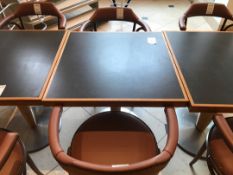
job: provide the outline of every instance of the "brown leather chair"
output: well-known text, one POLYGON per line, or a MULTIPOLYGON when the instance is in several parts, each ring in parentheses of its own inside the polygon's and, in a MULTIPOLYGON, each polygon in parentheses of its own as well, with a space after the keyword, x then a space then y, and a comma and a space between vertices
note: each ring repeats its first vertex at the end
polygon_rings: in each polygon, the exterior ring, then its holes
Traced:
POLYGON ((19 138, 18 134, 13 132, 10 132, 4 129, 0 129, 0 175, 26 175, 26 162, 28 163, 30 167, 34 170, 37 175, 43 175, 37 168, 34 163, 29 156, 29 155, 26 154, 25 149, 23 144, 19 138))
POLYGON ((185 31, 186 29, 187 22, 188 18, 198 16, 205 16, 220 17, 224 19, 224 21, 220 29, 220 31, 225 31, 229 29, 229 28, 233 26, 233 24, 227 25, 227 20, 229 20, 233 22, 233 16, 226 6, 224 4, 214 3, 210 3, 214 5, 214 7, 212 11, 208 12, 208 7, 209 3, 198 3, 193 3, 183 15, 179 20, 179 24, 180 30, 185 31))
POLYGON ((57 106, 52 112, 49 125, 49 140, 51 151, 55 158, 59 163, 70 175, 74 175, 78 174, 83 175, 111 175, 115 174, 122 175, 154 175, 164 168, 174 154, 178 140, 178 127, 177 120, 174 108, 165 108, 168 127, 168 136, 166 145, 161 152, 158 146, 154 135, 145 123, 131 114, 117 111, 112 111, 96 114, 84 122, 77 130, 73 137, 72 142, 67 154, 64 151, 60 145, 58 132, 59 128, 59 121, 61 109, 57 106))
POLYGON ((233 117, 230 117, 225 119, 222 114, 218 114, 214 116, 213 120, 215 125, 211 128, 207 137, 206 141, 203 145, 199 151, 197 155, 190 163, 190 165, 193 165, 202 155, 207 148, 207 164, 210 171, 212 175, 218 174, 221 175, 232 175, 233 173, 233 117))
POLYGON ((53 3, 49 2, 25 2, 27 3, 22 3, 17 6, 16 10, 12 12, 13 13, 8 16, 7 16, 1 21, 0 22, 0 29, 1 29, 12 22, 15 19, 19 18, 20 23, 14 22, 13 23, 20 29, 25 29, 25 28, 23 24, 22 17, 35 15, 39 15, 54 16, 57 18, 58 22, 58 29, 65 29, 66 23, 66 19, 64 15, 55 7, 53 3))
POLYGON ((108 7, 110 8, 98 8, 91 17, 90 19, 83 23, 80 29, 80 31, 92 30, 97 31, 97 23, 108 21, 124 21, 133 23, 133 31, 137 31, 142 30, 147 31, 151 31, 150 27, 144 22, 138 18, 136 14, 134 13, 132 9, 128 8, 108 7), (136 26, 139 25, 139 28, 136 29, 136 26))

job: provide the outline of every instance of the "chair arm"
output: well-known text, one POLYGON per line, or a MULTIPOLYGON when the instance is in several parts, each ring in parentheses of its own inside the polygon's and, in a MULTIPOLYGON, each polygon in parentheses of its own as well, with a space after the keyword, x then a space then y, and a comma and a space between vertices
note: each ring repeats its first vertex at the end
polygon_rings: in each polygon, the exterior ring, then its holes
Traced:
POLYGON ((60 152, 64 152, 61 146, 60 147, 59 134, 59 129, 60 119, 62 108, 63 107, 54 107, 51 114, 49 122, 49 129, 48 127, 49 133, 49 143, 51 151, 55 158, 57 158, 57 156, 60 152))
POLYGON ((10 21, 14 19, 15 18, 14 14, 12 14, 4 18, 0 21, 0 29, 1 29, 6 25, 8 24, 8 21, 10 21))
POLYGON ((227 121, 223 116, 222 114, 216 114, 213 119, 214 122, 217 127, 220 131, 226 144, 227 144, 231 151, 233 152, 233 133, 228 123, 227 122, 227 121))
POLYGON ((233 24, 231 24, 227 25, 227 26, 223 28, 223 31, 227 31, 229 28, 233 27, 233 24))
POLYGON ((148 24, 143 21, 144 20, 138 19, 137 23, 141 25, 143 30, 146 32, 150 32, 151 30, 151 29, 148 24))
POLYGON ((17 133, 13 133, 5 131, 0 131, 0 139, 1 137, 0 146, 0 169, 2 168, 8 159, 17 142, 18 138, 18 134, 17 133))
POLYGON ((82 24, 80 28, 80 32, 84 32, 89 26, 90 25, 93 23, 91 20, 88 20, 86 21, 82 24))
POLYGON ((66 27, 66 21, 67 23, 66 18, 62 13, 59 17, 58 28, 59 29, 65 29, 66 27))
POLYGON ((178 126, 177 117, 175 111, 176 110, 172 107, 165 107, 165 112, 167 121, 168 131, 168 136, 166 145, 164 149, 162 149, 170 154, 171 157, 173 155, 176 149, 178 142, 178 126))
POLYGON ((181 31, 186 31, 186 27, 187 17, 186 18, 183 14, 183 16, 179 18, 179 27, 181 31))

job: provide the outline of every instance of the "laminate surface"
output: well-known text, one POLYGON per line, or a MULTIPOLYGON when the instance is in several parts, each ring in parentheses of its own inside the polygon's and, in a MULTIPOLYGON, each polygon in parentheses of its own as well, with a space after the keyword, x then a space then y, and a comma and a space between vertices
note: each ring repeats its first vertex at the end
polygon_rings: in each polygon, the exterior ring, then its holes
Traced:
POLYGON ((86 33, 71 33, 56 71, 48 91, 43 100, 47 102, 66 105, 75 104, 80 105, 82 102, 86 104, 105 104, 105 102, 113 103, 117 101, 122 101, 126 106, 127 102, 134 103, 151 103, 152 106, 158 103, 177 103, 183 104, 188 101, 184 96, 166 46, 162 33, 94 33, 88 32, 86 33))
POLYGON ((14 100, 18 98, 37 98, 39 97, 52 65, 59 48, 64 32, 61 31, 57 32, 47 32, 19 31, 13 32, 5 31, 1 31, 0 34, 1 41, 0 44, 0 85, 6 85, 5 89, 0 97, 0 102, 8 99, 14 100))
POLYGON ((207 110, 207 108, 218 111, 233 110, 233 77, 232 79, 233 71, 233 54, 232 50, 233 46, 233 33, 229 32, 166 32, 167 37, 170 43, 171 48, 181 73, 183 77, 183 80, 187 87, 189 96, 191 103, 192 108, 199 107, 207 110))

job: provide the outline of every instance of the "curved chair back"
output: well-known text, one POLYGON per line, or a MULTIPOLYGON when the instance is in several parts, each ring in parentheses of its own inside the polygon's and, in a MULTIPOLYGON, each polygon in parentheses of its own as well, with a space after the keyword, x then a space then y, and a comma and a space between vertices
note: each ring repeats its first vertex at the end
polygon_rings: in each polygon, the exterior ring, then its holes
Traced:
POLYGON ((33 171, 38 175, 43 175, 39 169, 37 167, 31 158, 27 153, 25 149, 24 145, 20 139, 18 134, 13 132, 11 132, 5 129, 0 129, 0 175, 26 175, 26 163, 28 163, 28 164, 33 171))
POLYGON ((97 31, 97 24, 98 22, 111 21, 115 21, 113 20, 120 21, 124 21, 131 22, 134 24, 133 29, 133 31, 137 31, 142 30, 147 31, 151 31, 150 27, 145 23, 137 17, 137 16, 133 11, 132 9, 128 8, 108 7, 110 8, 100 8, 95 11, 91 18, 84 23, 81 27, 80 31, 84 31, 91 27, 92 29, 93 27, 94 31, 97 31), (136 25, 137 25, 141 26, 137 29, 136 30, 136 25))
POLYGON ((220 29, 222 31, 224 31, 231 27, 233 25, 226 25, 227 20, 229 20, 233 21, 233 16, 226 6, 224 4, 214 3, 193 3, 183 15, 179 20, 179 24, 180 30, 181 30, 185 31, 186 29, 187 21, 189 17, 201 16, 205 16, 220 17, 224 19, 224 21, 220 29))
POLYGON ((198 152, 198 153, 190 163, 191 166, 200 158, 207 148, 207 163, 210 173, 213 174, 228 175, 232 174, 233 170, 232 161, 233 163, 233 117, 223 118, 225 117, 221 114, 216 114, 213 118, 214 124, 210 130, 207 136, 206 142, 204 143, 198 152))
POLYGON ((23 144, 22 143, 19 139, 19 138, 18 134, 1 129, 0 132, 0 174, 17 175, 21 175, 26 172, 26 156, 23 144))
MULTIPOLYGON (((61 109, 57 106, 52 112, 49 124, 49 141, 52 154, 62 167, 71 175, 79 174, 86 175, 111 175, 115 174, 122 175, 154 175, 164 168, 174 154, 178 140, 178 126, 175 112, 173 108, 166 108, 165 110, 168 126, 168 137, 166 145, 161 152, 157 149, 157 145, 154 136, 151 137, 151 131, 147 130, 143 121, 132 121, 136 119, 128 118, 126 114, 120 117, 115 113, 113 117, 107 118, 102 116, 102 118, 97 114, 99 116, 92 117, 83 124, 74 135, 70 149, 68 150, 68 154, 66 154, 60 145, 59 140, 59 121, 61 109), (138 148, 133 139, 132 145, 130 141, 123 142, 121 146, 118 145, 114 148, 114 143, 111 148, 107 148, 112 143, 108 143, 102 139, 114 135, 116 139, 121 135, 124 141, 128 134, 132 138, 135 133, 139 138, 143 137, 144 143, 140 144, 140 140, 137 141, 139 145, 144 145, 144 149, 139 149, 137 155, 141 155, 145 156, 144 152, 146 152, 146 157, 142 159, 137 157, 135 159, 127 157, 127 161, 123 161, 121 156, 120 158, 121 162, 113 165, 111 160, 118 161, 119 159, 113 156, 106 157, 106 153, 110 150, 115 149, 113 153, 119 149, 126 148, 126 152, 136 146, 138 148), (96 158, 95 149, 104 150, 106 148, 106 152, 98 153, 100 157, 96 158), (104 142, 103 144, 107 143, 105 148, 100 147, 100 139, 104 142), (90 139, 98 144, 89 145, 86 143, 91 143, 90 139), (103 126, 106 121, 109 124, 103 126), (149 148, 145 143, 149 143, 149 148), (127 142, 127 146, 123 145, 127 142), (141 160, 137 162, 133 160, 141 160), (153 143, 154 148, 151 147, 153 143)), ((107 114, 112 112, 108 112, 103 115, 107 114)), ((130 155, 134 158, 134 155, 130 155)))
POLYGON ((4 26, 8 24, 13 20, 17 18, 19 18, 21 23, 20 29, 24 29, 24 27, 21 18, 22 17, 36 15, 44 15, 53 16, 57 17, 58 21, 58 29, 65 29, 66 21, 66 19, 64 15, 57 9, 53 3, 49 2, 25 2, 27 3, 22 3, 18 5, 18 6, 14 12, 8 16, 7 16, 1 21, 0 22, 0 29, 4 27, 4 26))

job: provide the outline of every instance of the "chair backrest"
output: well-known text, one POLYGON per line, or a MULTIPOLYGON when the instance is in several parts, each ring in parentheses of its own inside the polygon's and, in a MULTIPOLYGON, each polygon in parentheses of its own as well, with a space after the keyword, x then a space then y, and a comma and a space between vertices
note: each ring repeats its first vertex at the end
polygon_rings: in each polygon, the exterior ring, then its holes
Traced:
POLYGON ((84 23, 81 27, 80 31, 84 31, 88 29, 89 27, 93 27, 94 31, 98 30, 97 29, 96 23, 98 22, 111 21, 115 21, 113 20, 120 21, 125 21, 134 23, 133 31, 138 31, 142 29, 142 30, 147 31, 151 31, 150 27, 144 22, 138 18, 136 14, 134 13, 132 9, 128 8, 108 7, 110 8, 98 8, 94 13, 91 18, 84 23), (136 30, 136 25, 137 23, 140 27, 137 29, 136 30))
POLYGON ((216 114, 213 119, 214 123, 221 134, 222 137, 225 142, 230 150, 233 152, 233 118, 228 118, 228 123, 227 121, 222 114, 216 114))
MULTIPOLYGON (((22 3, 18 5, 18 6, 14 12, 8 16, 7 16, 1 21, 0 22, 0 29, 2 28, 13 20, 17 18, 26 17, 24 16, 40 15, 53 16, 57 17, 58 21, 58 29, 65 29, 66 21, 66 19, 64 15, 57 9, 53 3, 49 2, 25 2, 27 3, 22 3)), ((20 27, 24 29, 24 28, 23 24, 21 24, 22 26, 20 27)))
POLYGON ((19 137, 17 133, 9 132, 3 129, 0 129, 0 174, 9 174, 20 175, 25 172, 26 172, 26 155, 23 144, 22 143, 19 139, 19 137))
MULTIPOLYGON (((177 145, 178 139, 178 125, 176 116, 174 108, 166 108, 165 113, 167 118, 168 130, 168 136, 166 145, 163 149, 161 153, 151 158, 144 160, 140 162, 133 163, 126 166, 118 166, 114 167, 110 165, 97 164, 83 161, 70 156, 66 154, 60 145, 59 140, 59 127, 60 115, 61 109, 57 107, 53 109, 50 119, 49 126, 49 140, 50 148, 52 153, 55 158, 64 169, 71 175, 77 174, 88 175, 104 175, 102 174, 109 175, 115 174, 122 175, 153 175, 157 173, 164 168, 174 154, 177 145)), ((96 145, 91 145, 94 146, 96 145)))
POLYGON ((179 20, 179 24, 180 30, 181 30, 185 31, 186 29, 187 21, 189 17, 201 16, 205 16, 220 17, 224 19, 224 21, 220 30, 223 31, 227 30, 230 26, 226 26, 227 19, 233 21, 233 16, 226 6, 224 4, 214 3, 193 3, 183 15, 179 20))

